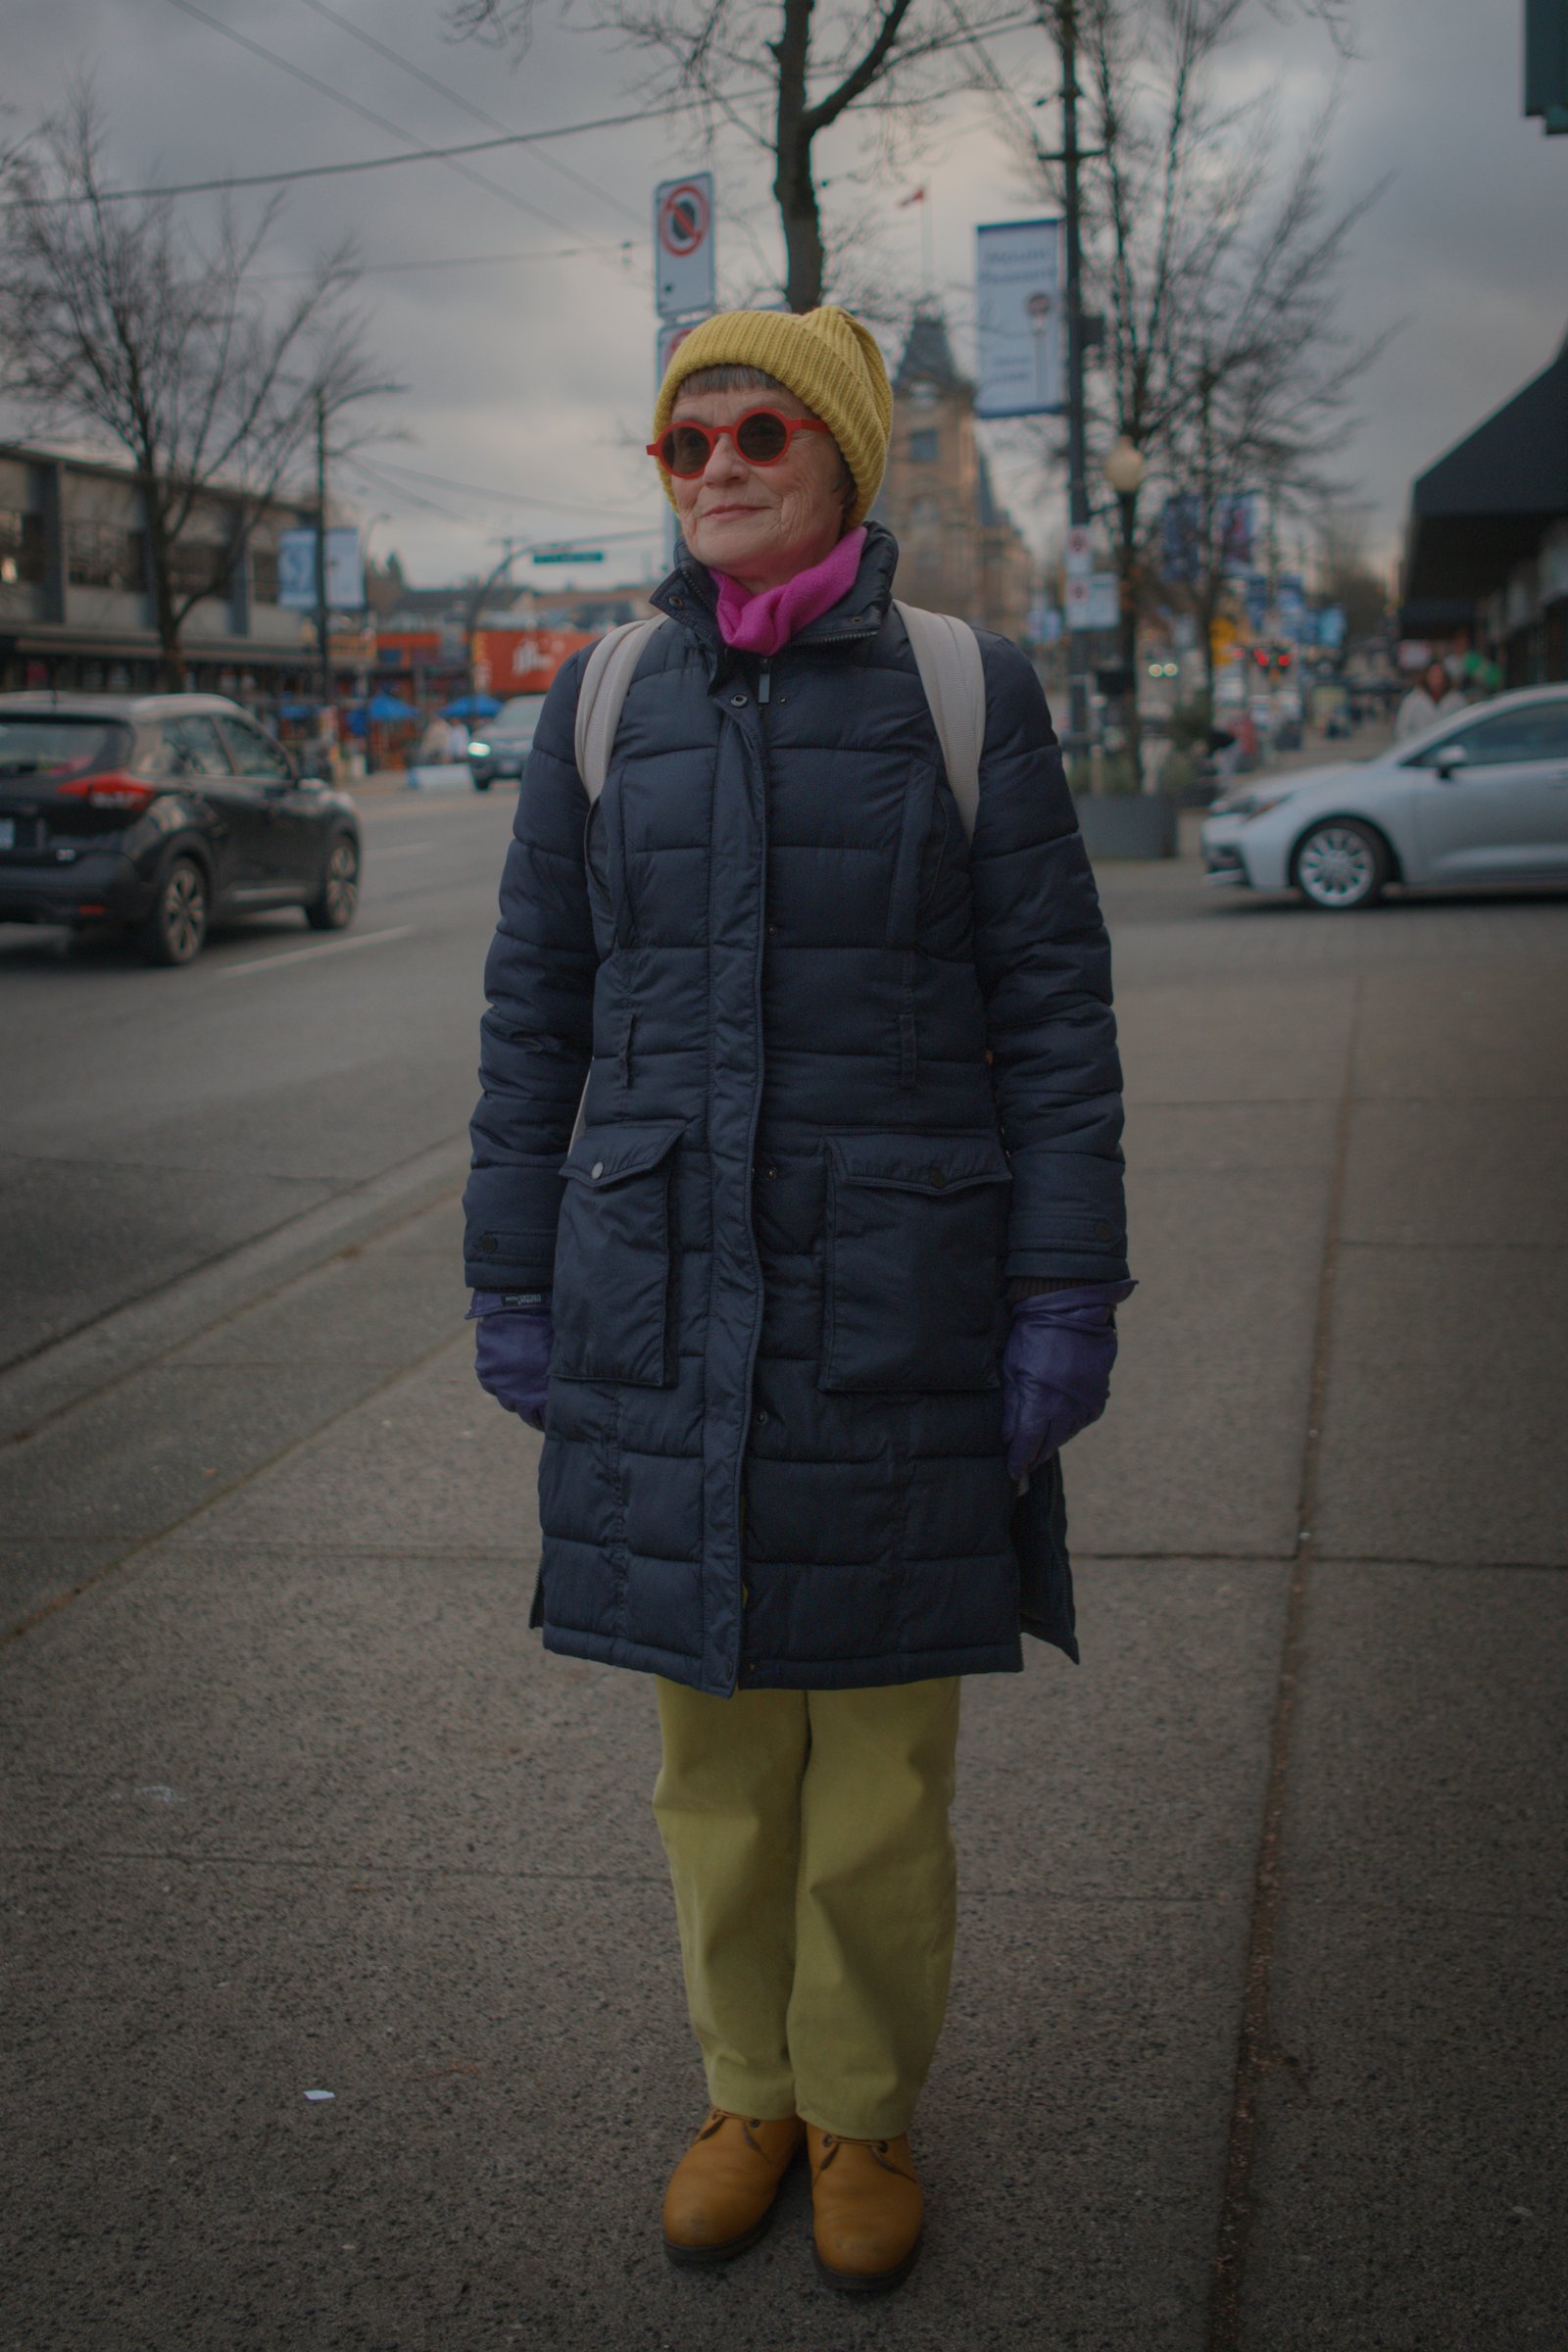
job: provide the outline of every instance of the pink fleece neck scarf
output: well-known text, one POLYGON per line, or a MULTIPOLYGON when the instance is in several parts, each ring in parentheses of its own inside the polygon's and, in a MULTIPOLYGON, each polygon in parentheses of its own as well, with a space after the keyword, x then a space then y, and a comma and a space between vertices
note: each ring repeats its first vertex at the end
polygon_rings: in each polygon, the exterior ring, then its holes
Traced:
POLYGON ((855 583, 866 535, 863 524, 842 538, 825 559, 778 586, 753 593, 732 577, 714 569, 712 575, 718 586, 716 617, 724 642, 733 649, 769 656, 778 652, 801 630, 849 594, 855 583))

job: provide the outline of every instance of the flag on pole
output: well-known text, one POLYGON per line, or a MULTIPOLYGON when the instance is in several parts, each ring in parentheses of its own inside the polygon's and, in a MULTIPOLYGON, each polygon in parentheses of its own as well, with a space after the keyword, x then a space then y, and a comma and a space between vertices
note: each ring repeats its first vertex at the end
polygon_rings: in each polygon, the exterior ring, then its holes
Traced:
POLYGON ((925 202, 927 195, 927 188, 925 184, 921 185, 905 198, 900 200, 896 209, 905 209, 912 205, 925 202))

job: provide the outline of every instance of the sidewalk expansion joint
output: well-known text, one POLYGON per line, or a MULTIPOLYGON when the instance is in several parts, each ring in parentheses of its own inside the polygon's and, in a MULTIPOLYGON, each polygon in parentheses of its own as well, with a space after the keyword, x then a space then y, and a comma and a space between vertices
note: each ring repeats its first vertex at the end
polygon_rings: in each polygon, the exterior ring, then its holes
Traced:
POLYGON ((0 1632, 0 1652, 12 1645, 71 1604, 151 1553, 183 1529, 190 1528, 219 1503, 240 1493, 252 1482, 395 1386, 397 1382, 454 1347, 464 1334, 448 1334, 314 1424, 159 1528, 137 1539, 119 1554, 64 1592, 54 1595, 24 1617, 0 1632))
POLYGON ((1260 2100, 1265 2082, 1274 2074, 1299 2075, 1299 2060, 1277 2039, 1271 2016, 1272 1972, 1282 1891, 1284 1820, 1311 1579, 1335 1288, 1340 1254, 1350 1136, 1356 1102, 1354 1079, 1362 1010, 1362 983, 1357 979, 1352 989, 1313 1330, 1312 1364, 1301 1455, 1297 1523, 1299 1532, 1293 1563, 1275 1690, 1261 1826, 1254 1872, 1231 2116, 1212 2269, 1205 2352, 1241 2352, 1245 2268, 1253 2213, 1260 2100))

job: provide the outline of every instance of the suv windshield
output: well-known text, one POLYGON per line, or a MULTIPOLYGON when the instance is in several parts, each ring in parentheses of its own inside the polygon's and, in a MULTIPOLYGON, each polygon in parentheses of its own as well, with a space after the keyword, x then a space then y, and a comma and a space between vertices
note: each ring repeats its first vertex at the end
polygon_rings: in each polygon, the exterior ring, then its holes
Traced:
POLYGON ((129 748, 129 728, 95 716, 73 717, 65 714, 0 714, 0 783, 42 777, 52 780, 111 768, 122 762, 129 748))

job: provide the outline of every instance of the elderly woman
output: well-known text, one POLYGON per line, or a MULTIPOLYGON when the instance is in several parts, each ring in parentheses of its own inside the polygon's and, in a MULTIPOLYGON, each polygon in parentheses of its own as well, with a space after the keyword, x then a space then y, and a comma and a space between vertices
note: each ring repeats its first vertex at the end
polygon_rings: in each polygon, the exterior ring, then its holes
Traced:
POLYGON ((952 1801, 961 1675, 1020 1669, 1022 1628, 1073 1649, 1056 1448, 1103 1409, 1125 1273, 1118 1086, 1106 940, 1041 688, 1009 643, 982 635, 986 719, 971 845, 906 627, 890 601, 898 548, 868 514, 884 471, 893 403, 877 345, 844 311, 718 315, 684 340, 659 392, 652 448, 684 541, 621 708, 602 797, 591 801, 573 755, 581 660, 553 685, 520 794, 489 963, 466 1256, 483 1385, 546 1435, 539 1476, 543 1559, 533 1615, 549 1649, 654 1674, 663 1752, 653 1804, 669 1861, 691 2018, 706 2065, 710 2109, 665 2191, 663 2239, 675 2261, 721 2261, 757 2240, 802 2144, 809 2153, 817 2269, 836 2289, 894 2286, 915 2259, 923 2207, 906 2134, 944 2017, 956 1923, 952 1801))

